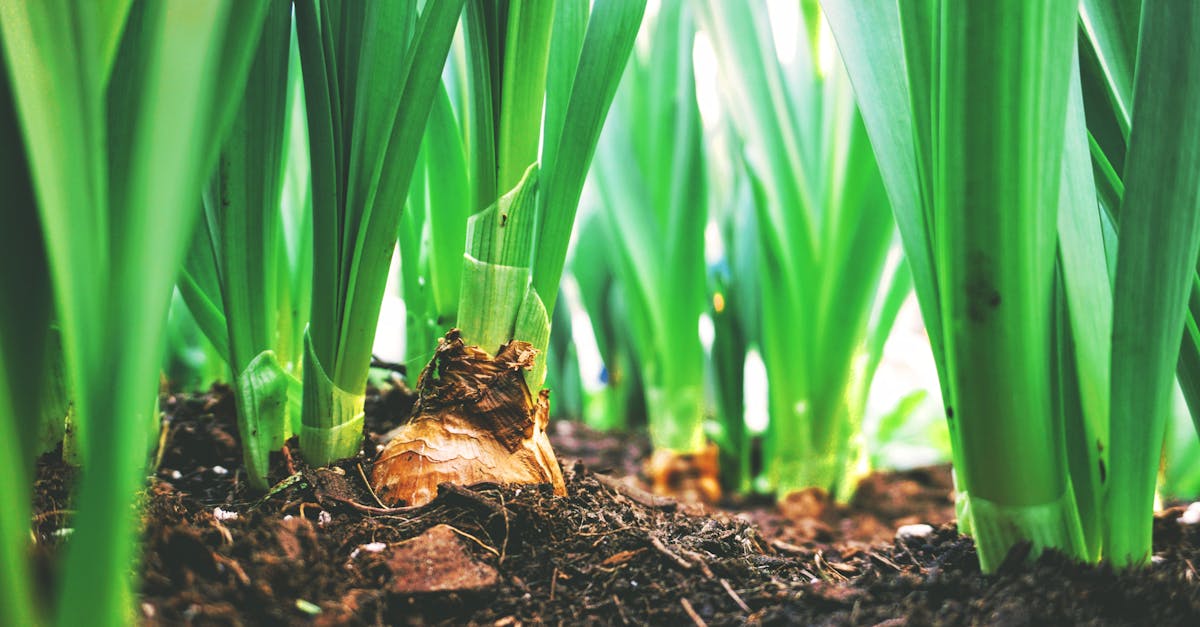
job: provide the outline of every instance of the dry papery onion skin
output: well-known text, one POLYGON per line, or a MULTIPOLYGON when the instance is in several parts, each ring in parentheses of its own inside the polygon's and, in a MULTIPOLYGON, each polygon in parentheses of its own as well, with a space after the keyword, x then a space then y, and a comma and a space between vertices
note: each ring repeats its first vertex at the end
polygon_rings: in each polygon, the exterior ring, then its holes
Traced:
POLYGON ((538 351, 529 343, 515 340, 501 346, 494 358, 480 347, 466 345, 456 328, 441 339, 435 355, 418 378, 418 399, 411 419, 387 435, 389 440, 372 468, 372 482, 379 498, 387 505, 421 506, 433 500, 440 482, 466 486, 481 483, 512 484, 551 484, 556 495, 566 495, 565 481, 546 432, 549 419, 549 390, 541 390, 535 400, 526 383, 524 371, 532 367, 538 351))

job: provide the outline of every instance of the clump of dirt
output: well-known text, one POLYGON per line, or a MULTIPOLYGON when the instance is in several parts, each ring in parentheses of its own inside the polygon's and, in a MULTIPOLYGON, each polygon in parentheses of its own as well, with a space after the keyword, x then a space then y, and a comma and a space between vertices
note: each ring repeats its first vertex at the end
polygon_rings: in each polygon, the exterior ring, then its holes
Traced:
MULTIPOLYGON (((706 510, 649 494, 622 474, 629 469, 617 455, 567 463, 570 454, 561 448, 568 496, 555 497, 549 487, 441 486, 435 500, 421 508, 386 508, 375 500, 366 484, 373 445, 365 456, 327 469, 310 469, 298 458, 277 457, 271 470, 276 487, 266 496, 251 493, 243 481, 232 410, 224 389, 201 396, 174 396, 162 402, 171 420, 162 462, 144 498, 142 584, 138 605, 145 624, 454 624, 507 625, 546 623, 907 625, 912 624, 1190 624, 1200 615, 1200 591, 1193 566, 1200 560, 1200 526, 1178 524, 1179 509, 1161 514, 1156 523, 1156 565, 1122 575, 1048 554, 1028 566, 1016 555, 998 575, 980 574, 972 544, 947 523, 897 542, 892 525, 899 521, 937 523, 949 491, 940 470, 875 476, 848 507, 824 506, 819 520, 827 529, 809 538, 787 517, 802 508, 754 506, 749 512, 706 510), (889 532, 841 523, 837 513, 874 519, 889 532), (864 532, 857 540, 846 540, 847 528, 864 532), (593 471, 592 462, 613 474, 593 471), (914 516, 904 505, 919 504, 914 516)), ((39 464, 34 516, 40 564, 49 564, 68 537, 71 473, 50 455, 39 464)), ((395 418, 368 418, 368 428, 395 418)))

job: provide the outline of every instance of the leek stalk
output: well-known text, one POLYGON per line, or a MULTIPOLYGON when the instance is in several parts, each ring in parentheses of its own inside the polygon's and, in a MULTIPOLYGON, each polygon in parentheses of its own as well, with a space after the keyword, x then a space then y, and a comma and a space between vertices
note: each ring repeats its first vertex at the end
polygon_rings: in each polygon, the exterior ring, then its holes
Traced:
MULTIPOLYGON (((695 26, 692 12, 680 2, 663 6, 655 19, 644 31, 651 43, 644 54, 633 54, 610 116, 591 172, 601 205, 599 212, 615 249, 618 281, 625 300, 633 352, 642 368, 651 441, 656 450, 649 473, 659 491, 669 490, 670 477, 664 476, 676 459, 705 454, 708 444, 704 431, 705 407, 705 356, 699 333, 700 317, 707 310, 704 243, 708 198, 705 184, 702 127, 695 92, 692 53, 695 26)), ((707 499, 717 499, 716 476, 702 478, 710 481, 707 499)))
POLYGON ((305 337, 304 396, 300 442, 302 452, 311 463, 321 465, 356 454, 361 446, 365 390, 373 340, 403 203, 415 165, 421 137, 463 1, 429 2, 418 17, 415 3, 367 3, 306 0, 296 3, 297 31, 304 78, 313 192, 313 275, 310 323, 305 337))
POLYGON ((289 42, 291 30, 290 4, 285 0, 271 2, 241 105, 203 197, 204 219, 196 231, 184 270, 184 285, 195 286, 185 292, 192 297, 194 311, 212 311, 210 315, 224 322, 225 359, 234 374, 232 379, 245 468, 250 485, 257 490, 266 490, 270 451, 279 450, 290 435, 288 416, 289 388, 299 393, 299 381, 293 373, 297 367, 274 349, 289 336, 279 333, 280 310, 287 309, 288 285, 279 281, 288 277, 286 252, 281 243, 282 215, 280 209, 289 91, 289 42))
POLYGON ((197 196, 232 119, 260 30, 265 4, 212 2, 0 3, 0 26, 38 203, 70 380, 75 382, 76 418, 84 466, 78 491, 76 529, 66 557, 56 619, 63 624, 125 625, 131 612, 136 492, 142 484, 149 443, 159 424, 154 410, 165 323, 173 283, 197 214, 197 196))
POLYGON ((726 88, 722 92, 734 124, 743 138, 748 169, 753 176, 760 240, 759 272, 774 289, 762 289, 762 350, 769 383, 770 419, 765 447, 768 483, 779 495, 815 486, 843 499, 851 495, 862 456, 860 436, 865 396, 879 358, 867 351, 881 349, 903 298, 889 295, 907 292, 907 283, 895 274, 884 274, 884 264, 895 235, 885 188, 844 70, 836 59, 822 63, 820 16, 815 2, 802 3, 800 37, 794 61, 786 68, 778 59, 764 5, 741 6, 715 1, 702 3, 702 24, 712 40, 726 88), (873 325, 870 318, 877 303, 888 305, 873 325))
MULTIPOLYGON (((1196 268, 1200 165, 1196 146, 1200 88, 1170 82, 1180 64, 1191 68, 1200 58, 1196 34, 1198 9, 1148 0, 1135 12, 1129 3, 1084 1, 1080 21, 1073 3, 981 5, 913 0, 895 4, 873 0, 865 3, 827 2, 825 8, 850 70, 901 229, 946 395, 959 488, 960 524, 975 535, 983 569, 995 569, 1013 544, 1025 540, 1087 560, 1103 556, 1118 565, 1142 564, 1148 559, 1154 479, 1169 396, 1196 268), (1090 40, 1082 61, 1075 57, 1077 23, 1090 40)), ((1185 334, 1179 372, 1184 375, 1193 336, 1185 334)))

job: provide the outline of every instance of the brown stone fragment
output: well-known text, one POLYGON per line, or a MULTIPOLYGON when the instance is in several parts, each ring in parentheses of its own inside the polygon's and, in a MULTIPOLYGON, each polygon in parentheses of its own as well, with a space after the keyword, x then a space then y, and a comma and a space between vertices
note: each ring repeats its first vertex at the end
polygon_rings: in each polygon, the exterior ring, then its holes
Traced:
POLYGON ((307 547, 314 547, 317 543, 315 532, 311 523, 303 517, 296 516, 281 522, 276 531, 276 538, 283 555, 287 560, 298 561, 302 559, 307 547))
POLYGON ((431 528, 419 536, 390 547, 387 563, 392 573, 388 588, 391 592, 404 595, 451 593, 480 593, 495 588, 499 582, 498 572, 491 566, 476 559, 461 536, 448 525, 441 524, 431 528))

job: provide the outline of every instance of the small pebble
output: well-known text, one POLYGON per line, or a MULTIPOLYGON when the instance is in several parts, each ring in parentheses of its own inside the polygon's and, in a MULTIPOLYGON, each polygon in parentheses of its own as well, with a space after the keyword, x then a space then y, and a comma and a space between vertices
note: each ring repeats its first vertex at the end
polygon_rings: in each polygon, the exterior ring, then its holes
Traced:
POLYGON ((237 520, 239 516, 238 512, 224 510, 219 507, 213 509, 213 517, 218 521, 222 521, 237 520))
POLYGON ((295 605, 297 609, 307 614, 315 616, 321 613, 321 608, 315 604, 303 599, 296 599, 295 605))
POLYGON ((930 537, 934 531, 933 527, 927 524, 912 524, 908 525, 904 525, 898 528, 896 534, 896 539, 900 541, 915 540, 922 540, 930 537))
POLYGON ((229 470, 221 466, 217 465, 212 468, 213 473, 219 476, 223 476, 228 474, 229 470))
POLYGON ((178 470, 172 470, 169 476, 173 480, 178 480, 182 478, 182 473, 178 470))
POLYGON ((286 521, 291 520, 295 516, 288 514, 284 516, 283 520, 286 521))
POLYGON ((1180 524, 1191 525, 1200 524, 1200 502, 1193 502, 1177 520, 1180 524))
POLYGON ((371 553, 378 553, 387 548, 387 544, 382 542, 373 542, 361 545, 352 551, 350 556, 352 560, 355 558, 363 551, 371 553))
POLYGON ((1151 565, 1159 565, 1166 562, 1166 558, 1162 556, 1158 555, 1152 555, 1151 560, 1151 565))
POLYGON ((323 527, 332 522, 332 517, 330 513, 326 511, 322 510, 318 515, 318 526, 323 527))

